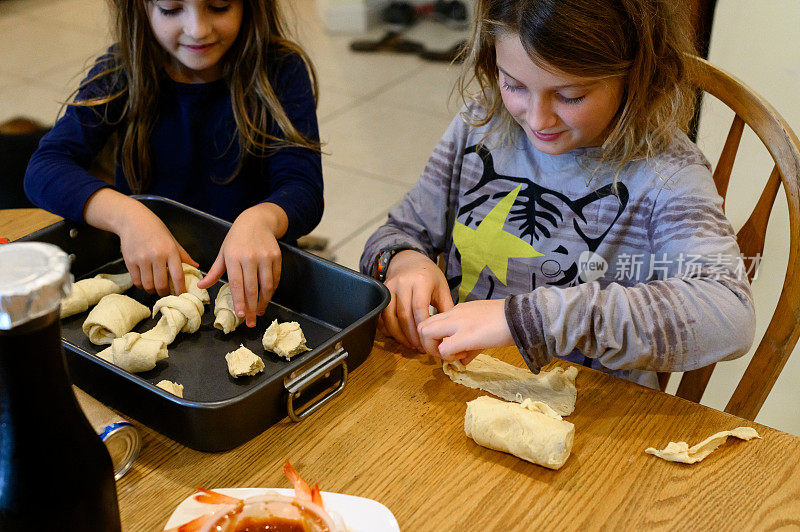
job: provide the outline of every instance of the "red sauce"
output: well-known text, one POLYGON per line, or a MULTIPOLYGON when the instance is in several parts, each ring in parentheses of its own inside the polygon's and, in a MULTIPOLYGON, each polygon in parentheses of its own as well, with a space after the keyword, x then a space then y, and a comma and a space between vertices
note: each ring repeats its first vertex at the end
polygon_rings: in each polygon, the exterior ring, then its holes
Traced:
POLYGON ((247 517, 239 519, 234 532, 305 532, 306 528, 302 523, 296 520, 277 517, 260 518, 254 517, 247 517))

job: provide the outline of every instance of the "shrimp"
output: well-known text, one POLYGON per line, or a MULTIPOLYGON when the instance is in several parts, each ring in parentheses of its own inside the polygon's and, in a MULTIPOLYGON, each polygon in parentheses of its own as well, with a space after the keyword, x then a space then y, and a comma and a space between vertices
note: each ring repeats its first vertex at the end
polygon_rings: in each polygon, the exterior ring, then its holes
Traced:
POLYGON ((315 484, 313 489, 309 487, 308 483, 304 480, 300 476, 287 459, 284 465, 284 472, 286 476, 295 489, 295 494, 298 499, 309 501, 323 508, 324 506, 318 484, 315 484))

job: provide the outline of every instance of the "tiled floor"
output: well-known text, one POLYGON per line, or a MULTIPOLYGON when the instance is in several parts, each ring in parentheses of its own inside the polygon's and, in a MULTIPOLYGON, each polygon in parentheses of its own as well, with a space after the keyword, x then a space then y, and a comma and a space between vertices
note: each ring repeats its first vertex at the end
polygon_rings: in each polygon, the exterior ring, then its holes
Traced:
MULTIPOLYGON (((342 264, 355 268, 364 242, 421 172, 432 149, 457 110, 456 100, 447 102, 455 75, 454 68, 408 56, 351 53, 347 46, 354 36, 329 35, 319 22, 313 0, 292 0, 297 35, 312 57, 319 74, 321 94, 319 112, 321 132, 328 155, 324 158, 326 212, 315 234, 330 237, 332 249, 342 264)), ((108 44, 105 0, 0 0, 0 121, 22 114, 51 124, 88 63, 108 44)), ((750 0, 718 0, 710 59, 751 85, 779 109, 796 131, 800 129, 800 46, 800 2, 789 0, 754 2, 750 0)), ((759 329, 762 333, 778 296, 788 257, 786 233, 788 226, 785 203, 780 201, 773 216, 760 278, 754 283, 759 329)), ((757 420, 800 436, 800 355, 794 353, 757 420)), ((765 156, 751 137, 744 142, 745 161, 736 165, 727 213, 737 228, 743 223, 745 210, 736 206, 752 205, 756 196, 752 183, 764 178, 765 156)), ((722 409, 749 357, 718 365, 703 403, 722 409)), ((719 152, 726 127, 724 112, 711 105, 704 110, 699 142, 711 159, 719 152)), ((444 50, 463 36, 432 22, 413 28, 408 36, 444 50)), ((364 37, 378 37, 380 28, 372 33, 364 37)))

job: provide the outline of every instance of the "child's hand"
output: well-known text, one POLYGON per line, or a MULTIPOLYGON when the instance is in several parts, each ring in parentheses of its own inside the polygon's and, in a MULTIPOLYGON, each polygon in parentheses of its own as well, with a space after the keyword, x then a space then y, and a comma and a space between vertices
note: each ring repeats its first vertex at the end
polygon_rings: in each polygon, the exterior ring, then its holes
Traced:
POLYGON ((480 300, 458 304, 449 311, 432 316, 418 325, 419 337, 426 351, 430 354, 441 358, 446 361, 460 360, 465 365, 477 356, 479 350, 491 347, 499 347, 513 344, 513 339, 506 320, 503 300, 480 300))
POLYGON ((143 208, 132 221, 121 228, 117 234, 120 238, 122 255, 134 285, 150 293, 154 292, 163 297, 170 294, 169 278, 171 278, 176 294, 182 294, 185 290, 184 276, 181 264, 183 262, 197 267, 198 265, 177 241, 159 218, 143 205, 143 208))
POLYGON ((244 211, 237 217, 225 238, 215 261, 208 273, 197 285, 200 288, 208 288, 218 281, 226 271, 236 314, 239 318, 245 318, 246 326, 253 327, 256 323, 256 316, 263 314, 279 282, 281 271, 281 254, 276 235, 285 234, 289 222, 284 211, 276 205, 268 203, 262 203, 244 211))
POLYGON ((379 317, 378 326, 383 333, 394 338, 407 347, 424 351, 417 329, 418 325, 429 317, 429 305, 433 305, 441 312, 453 309, 453 302, 445 276, 435 263, 426 256, 414 250, 405 250, 397 253, 390 262, 385 283, 391 294, 391 301, 379 317))
POLYGON ((120 237, 122 255, 134 285, 151 293, 155 292, 162 297, 170 294, 169 281, 170 277, 177 294, 183 293, 185 289, 182 261, 195 267, 199 266, 175 239, 161 220, 150 210, 138 201, 109 188, 103 188, 94 193, 87 202, 84 211, 84 220, 94 227, 116 233, 120 237))

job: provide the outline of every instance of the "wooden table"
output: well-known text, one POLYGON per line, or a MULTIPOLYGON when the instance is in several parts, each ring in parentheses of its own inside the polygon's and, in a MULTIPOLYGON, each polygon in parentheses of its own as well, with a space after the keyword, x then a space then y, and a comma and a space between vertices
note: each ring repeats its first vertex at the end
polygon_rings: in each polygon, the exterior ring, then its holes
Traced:
MULTIPOLYGON (((534 530, 541 527, 549 529, 766 529, 800 526, 800 438, 579 366, 576 412, 566 418, 575 425, 575 442, 570 458, 560 471, 552 471, 479 446, 463 434, 464 403, 483 393, 452 383, 431 358, 411 352, 380 335, 368 360, 353 372, 343 394, 299 424, 284 420, 238 448, 224 453, 205 453, 192 450, 140 425, 144 447, 132 470, 117 484, 124 530, 160 530, 177 504, 193 492, 193 487, 289 487, 280 467, 287 458, 308 481, 319 483, 321 489, 372 498, 386 505, 395 515, 402 530, 534 530), (756 427, 764 439, 745 442, 731 440, 701 463, 690 465, 668 463, 644 453, 646 446, 662 448, 670 441, 684 440, 693 445, 715 432, 745 425, 756 427)), ((514 348, 487 350, 488 354, 521 366, 520 356, 514 348)), ((6 211, 0 211, 0 236, 19 237, 6 211)))

